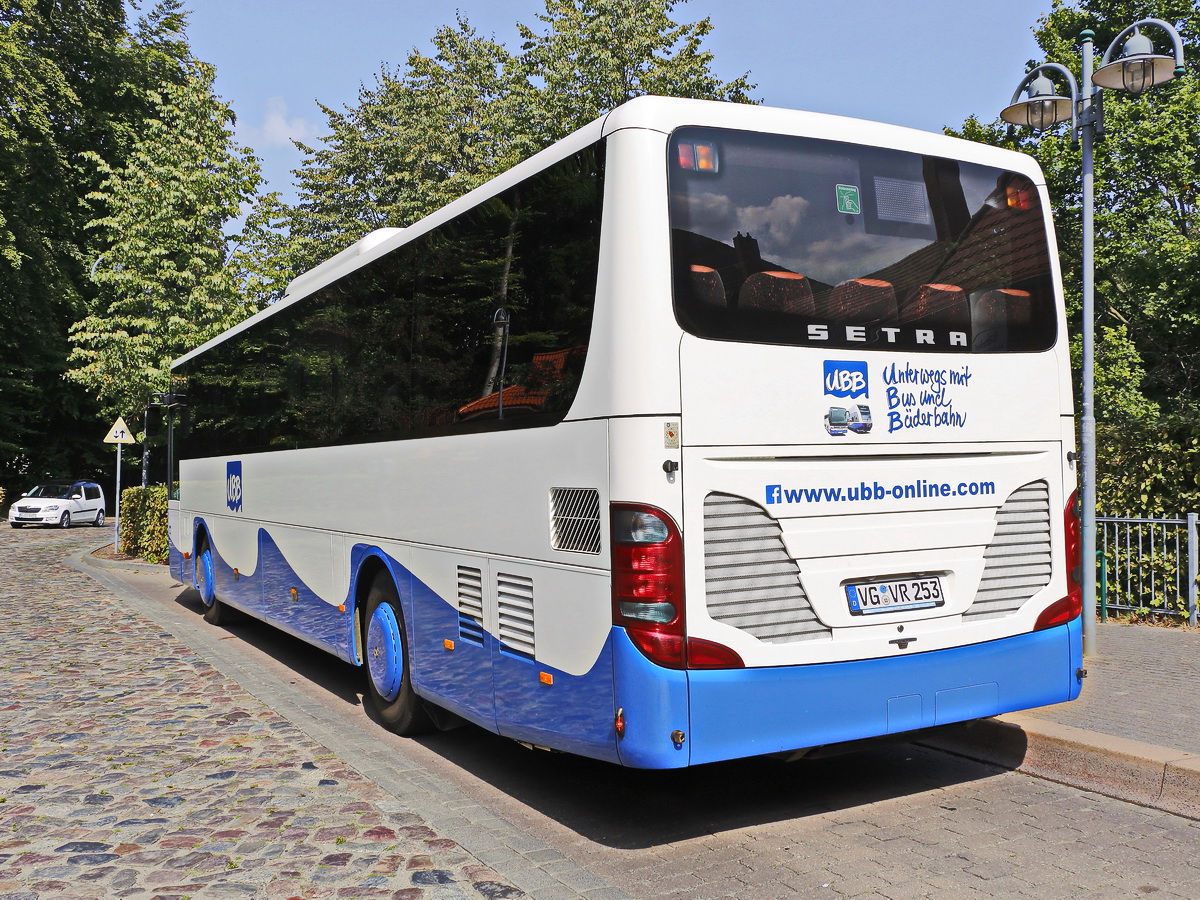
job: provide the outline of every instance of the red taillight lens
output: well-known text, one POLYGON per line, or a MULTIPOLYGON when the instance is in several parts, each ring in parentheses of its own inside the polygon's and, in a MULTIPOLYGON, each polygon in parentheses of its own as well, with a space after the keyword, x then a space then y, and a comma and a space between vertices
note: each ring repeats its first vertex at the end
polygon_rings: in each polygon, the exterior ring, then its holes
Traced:
POLYGON ((687 642, 687 666, 691 669, 715 669, 740 668, 744 666, 744 660, 733 650, 721 644, 696 638, 689 638, 687 642))
POLYGON ((1035 624, 1035 631, 1065 624, 1082 614, 1082 576, 1081 525, 1077 501, 1079 492, 1074 492, 1071 497, 1064 514, 1065 556, 1068 590, 1067 595, 1054 603, 1040 614, 1035 624))
POLYGON ((719 644, 686 637, 683 579, 684 575, 682 537, 669 514, 653 507, 633 504, 611 504, 613 623, 624 629, 640 652, 656 664, 673 669, 741 667, 744 663, 735 652, 719 644))
POLYGON ((1078 617, 1082 610, 1082 592, 1073 591, 1065 597, 1055 602, 1041 613, 1036 622, 1034 630, 1041 630, 1065 624, 1078 617))
POLYGON ((682 539, 672 519, 664 512, 653 507, 630 504, 613 504, 611 508, 613 623, 624 627, 639 650, 651 660, 662 666, 682 669, 686 663, 684 640, 682 539))

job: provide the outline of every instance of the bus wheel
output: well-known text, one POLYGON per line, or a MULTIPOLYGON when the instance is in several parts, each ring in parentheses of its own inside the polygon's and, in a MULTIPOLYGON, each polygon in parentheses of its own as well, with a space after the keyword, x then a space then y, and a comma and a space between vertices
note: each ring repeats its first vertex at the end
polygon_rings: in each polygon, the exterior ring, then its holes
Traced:
POLYGON ((375 577, 368 592, 365 617, 366 629, 364 643, 368 676, 367 685, 375 709, 385 727, 399 735, 415 735, 429 730, 432 723, 421 700, 412 688, 406 633, 397 590, 388 572, 380 572, 375 577))
POLYGON ((220 625, 228 621, 228 610, 217 598, 215 592, 215 565, 210 547, 206 541, 201 544, 201 548, 196 558, 196 584, 203 606, 203 618, 211 624, 220 625))

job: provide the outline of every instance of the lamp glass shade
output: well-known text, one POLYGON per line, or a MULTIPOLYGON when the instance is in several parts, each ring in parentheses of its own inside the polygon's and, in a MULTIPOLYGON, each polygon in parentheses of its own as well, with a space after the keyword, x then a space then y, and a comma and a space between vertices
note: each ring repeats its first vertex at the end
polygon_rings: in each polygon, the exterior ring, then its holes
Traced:
POLYGON ((1149 54, 1134 54, 1122 58, 1096 71, 1092 76, 1093 83, 1103 88, 1128 91, 1136 96, 1154 86, 1170 80, 1174 77, 1176 62, 1172 56, 1149 54))
POLYGON ((1072 104, 1070 98, 1059 96, 1039 96, 1010 105, 1000 113, 1000 119, 1015 125, 1041 130, 1050 128, 1059 123, 1071 120, 1072 104))

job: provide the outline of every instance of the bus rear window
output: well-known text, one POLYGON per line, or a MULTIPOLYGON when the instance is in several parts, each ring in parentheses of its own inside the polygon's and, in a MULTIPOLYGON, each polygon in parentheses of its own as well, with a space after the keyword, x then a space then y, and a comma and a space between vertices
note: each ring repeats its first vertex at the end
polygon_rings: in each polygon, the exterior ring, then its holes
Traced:
POLYGON ((815 139, 687 127, 673 134, 669 158, 674 293, 677 318, 684 329, 703 338, 801 346, 940 352, 1041 351, 1054 345, 1057 319, 1044 218, 1037 190, 1026 176, 961 161, 815 139))

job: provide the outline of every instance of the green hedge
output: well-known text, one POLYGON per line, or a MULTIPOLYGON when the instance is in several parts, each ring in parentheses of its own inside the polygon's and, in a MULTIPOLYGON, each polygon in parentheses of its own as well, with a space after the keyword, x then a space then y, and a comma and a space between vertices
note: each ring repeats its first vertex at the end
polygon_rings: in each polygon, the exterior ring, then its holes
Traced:
POLYGON ((164 564, 168 561, 167 500, 166 485, 155 485, 147 488, 133 487, 123 490, 121 496, 119 539, 119 548, 121 552, 138 557, 148 562, 164 564))

